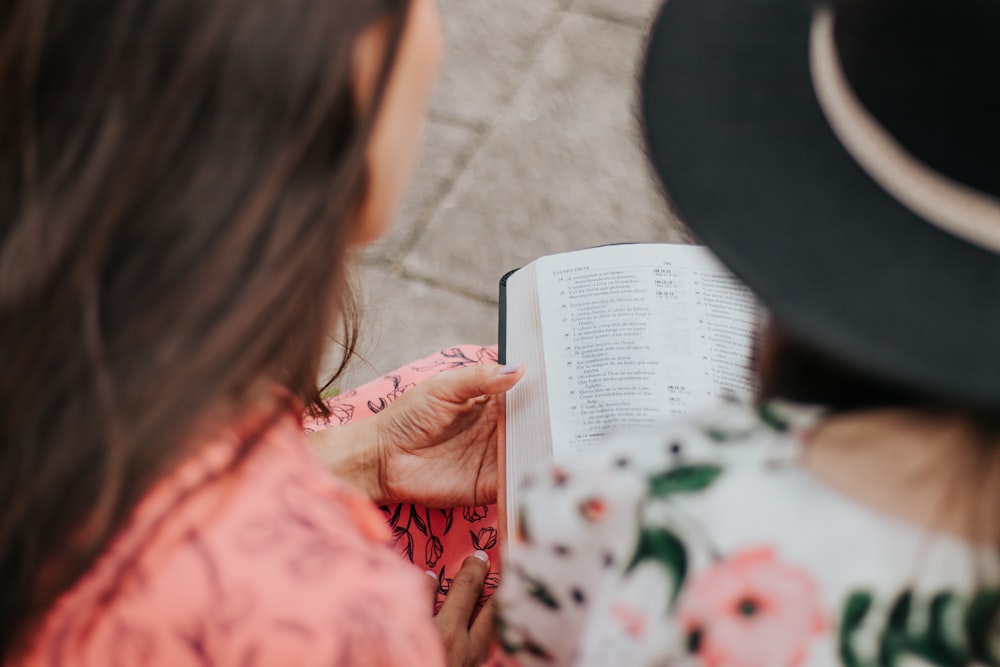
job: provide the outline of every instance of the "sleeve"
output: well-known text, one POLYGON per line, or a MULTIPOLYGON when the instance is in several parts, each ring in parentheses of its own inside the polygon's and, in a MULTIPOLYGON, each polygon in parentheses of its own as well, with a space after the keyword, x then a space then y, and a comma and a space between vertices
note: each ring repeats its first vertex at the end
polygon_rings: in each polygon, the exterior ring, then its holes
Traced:
POLYGON ((123 592, 99 624, 100 632, 90 642, 98 659, 83 664, 142 664, 154 667, 210 665, 217 667, 264 667, 354 665, 439 667, 445 664, 443 645, 433 622, 432 608, 422 574, 360 528, 355 509, 338 493, 314 492, 312 476, 285 478, 279 487, 281 502, 261 501, 262 493, 245 495, 239 510, 215 519, 203 513, 204 524, 185 529, 159 557, 145 562, 133 588, 123 592))
POLYGON ((251 623, 242 633, 247 646, 253 645, 254 667, 354 665, 439 667, 445 664, 443 645, 433 621, 431 604, 423 574, 378 539, 387 531, 380 515, 345 488, 332 493, 311 493, 307 482, 285 490, 285 513, 262 525, 245 524, 247 531, 241 535, 243 551, 227 555, 233 569, 241 567, 243 580, 253 595, 259 597, 251 623), (255 559, 253 567, 242 568, 235 559, 255 559))
POLYGON ((346 564, 351 573, 334 584, 314 587, 308 601, 294 617, 260 619, 267 627, 261 627, 253 664, 258 667, 353 665, 440 667, 445 664, 443 648, 431 616, 431 606, 425 591, 409 577, 399 577, 388 570, 372 571, 365 562, 346 564))

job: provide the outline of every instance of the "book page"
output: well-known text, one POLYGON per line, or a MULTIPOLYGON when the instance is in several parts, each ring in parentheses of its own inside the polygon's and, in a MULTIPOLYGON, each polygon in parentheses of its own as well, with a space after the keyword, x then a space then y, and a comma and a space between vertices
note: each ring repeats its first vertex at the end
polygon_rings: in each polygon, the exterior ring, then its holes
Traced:
POLYGON ((540 258, 536 268, 553 457, 556 463, 591 448, 601 437, 617 427, 648 424, 708 407, 726 393, 749 399, 754 389, 749 363, 758 308, 752 295, 704 248, 696 246, 635 244, 604 247, 540 258))
POLYGON ((505 362, 509 364, 524 363, 525 375, 506 395, 506 408, 505 441, 501 453, 504 459, 505 478, 504 506, 507 530, 516 530, 521 482, 532 472, 545 469, 552 462, 552 449, 548 427, 550 421, 547 397, 548 396, 542 345, 541 323, 536 278, 536 264, 532 263, 509 276, 506 282, 505 362))

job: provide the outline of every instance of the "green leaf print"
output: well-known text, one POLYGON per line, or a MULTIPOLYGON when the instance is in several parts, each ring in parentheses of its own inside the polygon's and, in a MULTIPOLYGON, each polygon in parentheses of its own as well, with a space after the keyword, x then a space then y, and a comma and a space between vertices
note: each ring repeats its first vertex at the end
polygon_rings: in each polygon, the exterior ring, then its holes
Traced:
POLYGON ((881 639, 879 653, 879 664, 889 666, 897 665, 900 657, 906 653, 908 648, 908 626, 913 596, 911 591, 907 590, 900 594, 894 602, 889 615, 888 622, 881 639))
POLYGON ((640 533, 636 551, 626 571, 632 572, 641 562, 652 561, 663 566, 672 577, 673 587, 671 594, 670 605, 675 602, 682 587, 687 573, 688 561, 686 549, 681 541, 675 534, 668 530, 660 528, 644 528, 640 533))
POLYGON ((789 423, 786 418, 782 417, 772 404, 764 403, 757 408, 757 415, 762 422, 771 428, 782 433, 789 431, 789 423))
POLYGON ((722 472, 722 467, 715 465, 686 465, 672 468, 650 479, 650 494, 655 497, 662 497, 680 493, 687 493, 701 491, 709 487, 722 472))
POLYGON ((928 624, 926 631, 911 638, 913 652, 932 664, 948 667, 961 667, 967 663, 967 654, 963 635, 961 602, 955 594, 948 592, 942 592, 934 596, 929 604, 928 624))
POLYGON ((521 570, 520 574, 524 579, 527 585, 528 594, 544 606, 553 610, 558 610, 561 606, 558 601, 548 588, 542 581, 531 576, 521 570))
POLYGON ((838 641, 841 660, 846 667, 872 667, 874 662, 862 658, 856 651, 854 643, 856 634, 863 624, 867 615, 872 608, 873 600, 871 593, 864 591, 852 593, 845 604, 841 618, 838 641))
POLYGON ((907 658, 917 657, 923 663, 943 667, 961 667, 972 664, 1000 667, 992 648, 996 641, 996 621, 1000 606, 1000 594, 995 590, 981 591, 971 600, 943 590, 929 598, 915 595, 910 589, 899 594, 888 608, 887 617, 875 609, 887 609, 875 605, 871 592, 854 592, 844 605, 839 632, 839 648, 842 663, 847 667, 897 667, 907 663, 907 658), (858 638, 876 631, 879 638, 877 655, 862 655, 858 649, 858 638))
POLYGON ((552 662, 555 658, 545 647, 528 635, 523 628, 515 628, 506 622, 502 614, 497 617, 496 624, 500 647, 506 654, 515 655, 519 653, 526 653, 546 662, 552 662), (516 635, 520 637, 519 641, 510 635, 516 635))
POLYGON ((714 426, 706 426, 704 430, 705 435, 713 441, 720 444, 743 438, 752 433, 752 429, 730 429, 714 426))
POLYGON ((502 650, 509 655, 514 655, 520 651, 521 646, 508 638, 504 618, 500 617, 496 620, 498 641, 502 650))
POLYGON ((992 647, 995 639, 995 626, 1000 608, 1000 593, 995 589, 989 589, 978 592, 967 609, 965 619, 965 627, 969 643, 970 660, 976 662, 994 667, 998 665, 998 661, 992 647))

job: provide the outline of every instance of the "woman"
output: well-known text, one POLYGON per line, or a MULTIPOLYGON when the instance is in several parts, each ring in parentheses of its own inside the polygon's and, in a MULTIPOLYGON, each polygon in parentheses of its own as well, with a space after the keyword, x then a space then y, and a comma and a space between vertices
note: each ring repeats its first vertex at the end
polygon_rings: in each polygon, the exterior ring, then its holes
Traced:
POLYGON ((774 1, 669 0, 655 24, 645 63, 642 107, 651 159, 677 210, 699 236, 760 298, 772 314, 758 351, 759 402, 750 407, 735 404, 648 432, 619 434, 588 464, 563 468, 535 484, 523 505, 523 540, 513 545, 501 594, 504 644, 526 664, 782 666, 803 665, 995 665, 1000 663, 1000 352, 1000 87, 1000 5, 980 0, 832 0, 815 4, 774 1))
MULTIPOLYGON (((5 664, 94 665, 443 664, 473 663, 485 648, 489 614, 469 626, 487 565, 470 557, 438 619, 447 647, 432 622, 428 577, 402 564, 386 546, 389 531, 368 500, 328 474, 305 449, 300 416, 329 414, 314 383, 331 325, 345 324, 345 349, 355 340, 345 276, 348 246, 378 238, 390 222, 415 159, 427 97, 440 58, 440 34, 432 0, 151 1, 13 0, 0 7, 0 487, 0 654, 5 664)), ((369 489, 374 479, 398 501, 442 497, 466 503, 489 501, 476 486, 490 442, 455 442, 454 426, 488 419, 494 399, 520 376, 493 366, 468 369, 419 388, 382 417, 343 432, 367 468, 344 470, 369 489), (379 442, 385 424, 418 423, 428 427, 404 442, 379 442), (419 490, 392 476, 399 469, 421 473, 419 490), (425 485, 426 478, 445 479, 445 468, 459 490, 425 485), (472 444, 463 459, 453 450, 472 444)))

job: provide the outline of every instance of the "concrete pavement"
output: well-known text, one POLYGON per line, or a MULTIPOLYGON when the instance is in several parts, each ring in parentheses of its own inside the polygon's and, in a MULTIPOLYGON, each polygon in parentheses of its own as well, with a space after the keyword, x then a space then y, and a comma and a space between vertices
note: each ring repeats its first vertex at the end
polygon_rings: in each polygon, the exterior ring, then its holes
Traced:
POLYGON ((496 343, 497 281, 504 272, 545 254, 619 241, 685 241, 687 232, 668 212, 657 192, 643 157, 636 118, 637 74, 646 32, 659 0, 438 0, 447 43, 442 73, 433 95, 422 160, 396 224, 385 239, 360 253, 357 281, 365 311, 359 355, 338 385, 346 389, 443 347, 461 343, 496 343))

